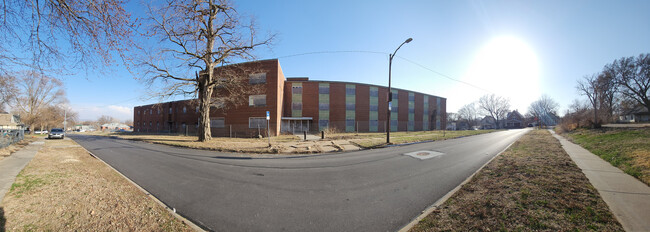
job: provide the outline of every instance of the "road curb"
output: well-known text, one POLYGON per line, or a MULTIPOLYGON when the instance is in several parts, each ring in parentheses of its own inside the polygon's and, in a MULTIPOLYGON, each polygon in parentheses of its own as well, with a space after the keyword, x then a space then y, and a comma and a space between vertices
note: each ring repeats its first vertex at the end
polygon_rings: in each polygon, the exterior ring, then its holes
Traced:
MULTIPOLYGON (((397 231, 402 232, 407 232, 420 222, 423 219, 430 214, 441 205, 454 195, 461 188, 466 184, 479 172, 496 158, 500 156, 504 152, 512 145, 520 139, 517 139, 506 147, 478 169, 468 177, 460 184, 446 194, 441 198, 428 207, 419 215, 413 219, 407 224, 397 231)), ((522 135, 523 136, 530 132, 530 131, 522 135)))
POLYGON ((170 207, 150 193, 145 189, 120 172, 112 166, 104 161, 102 159, 95 155, 84 147, 80 145, 80 147, 93 157, 103 163, 125 179, 141 191, 146 195, 152 199, 166 210, 176 218, 186 224, 195 231, 203 232, 207 231, 190 220, 177 213, 175 209, 170 207))

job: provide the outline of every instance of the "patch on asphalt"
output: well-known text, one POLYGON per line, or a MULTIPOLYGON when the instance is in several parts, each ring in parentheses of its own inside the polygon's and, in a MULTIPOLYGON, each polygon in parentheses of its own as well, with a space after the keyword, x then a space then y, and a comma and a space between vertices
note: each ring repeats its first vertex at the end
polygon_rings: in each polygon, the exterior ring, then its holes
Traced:
POLYGON ((414 152, 406 153, 402 154, 408 156, 422 160, 428 159, 444 155, 444 153, 433 151, 416 151, 414 152))

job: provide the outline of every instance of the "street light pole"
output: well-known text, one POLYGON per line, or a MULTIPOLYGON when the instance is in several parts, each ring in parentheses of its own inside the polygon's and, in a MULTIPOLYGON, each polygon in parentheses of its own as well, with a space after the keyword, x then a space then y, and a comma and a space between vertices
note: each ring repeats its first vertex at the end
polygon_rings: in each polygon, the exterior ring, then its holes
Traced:
POLYGON ((414 39, 410 38, 409 38, 403 42, 392 54, 389 54, 389 72, 388 93, 388 97, 387 124, 386 123, 387 127, 386 129, 387 133, 386 143, 389 144, 390 142, 390 134, 391 108, 392 95, 391 88, 391 75, 392 61, 396 53, 405 43, 409 43, 414 39))

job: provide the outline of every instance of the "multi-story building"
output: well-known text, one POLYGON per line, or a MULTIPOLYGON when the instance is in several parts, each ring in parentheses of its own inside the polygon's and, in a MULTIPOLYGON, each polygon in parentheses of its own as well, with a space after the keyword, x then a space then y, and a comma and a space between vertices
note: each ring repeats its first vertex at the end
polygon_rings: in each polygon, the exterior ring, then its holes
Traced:
MULTIPOLYGON (((248 96, 248 104, 241 104, 223 109, 215 106, 210 109, 211 131, 213 136, 249 137, 266 134, 268 124, 271 134, 313 132, 328 130, 347 132, 385 132, 387 128, 388 108, 388 87, 351 82, 315 81, 305 77, 297 78, 285 78, 278 60, 273 59, 237 64, 245 66, 255 66, 255 72, 248 74, 247 85, 263 87, 261 93, 248 96), (270 121, 266 120, 266 111, 270 113, 270 121)), ((408 131, 441 130, 446 124, 446 99, 440 97, 402 89, 392 88, 391 120, 390 125, 391 131, 408 131)), ((148 132, 195 133, 198 126, 198 108, 196 99, 185 100, 134 107, 134 132, 148 132)), ((225 66, 216 69, 229 68, 225 66)))

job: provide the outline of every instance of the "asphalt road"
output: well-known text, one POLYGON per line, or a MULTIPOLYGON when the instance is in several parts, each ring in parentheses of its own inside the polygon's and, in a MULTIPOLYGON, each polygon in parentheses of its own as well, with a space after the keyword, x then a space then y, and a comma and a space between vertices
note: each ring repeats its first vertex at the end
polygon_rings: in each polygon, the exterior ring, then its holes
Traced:
POLYGON ((408 223, 425 209, 458 185, 484 164, 528 131, 528 129, 504 131, 450 140, 379 149, 301 157, 267 158, 247 158, 240 155, 178 148, 96 136, 70 135, 77 142, 141 186, 182 215, 208 230, 221 231, 396 231, 408 223), (422 150, 436 151, 444 154, 430 159, 422 160, 402 154, 422 150))

